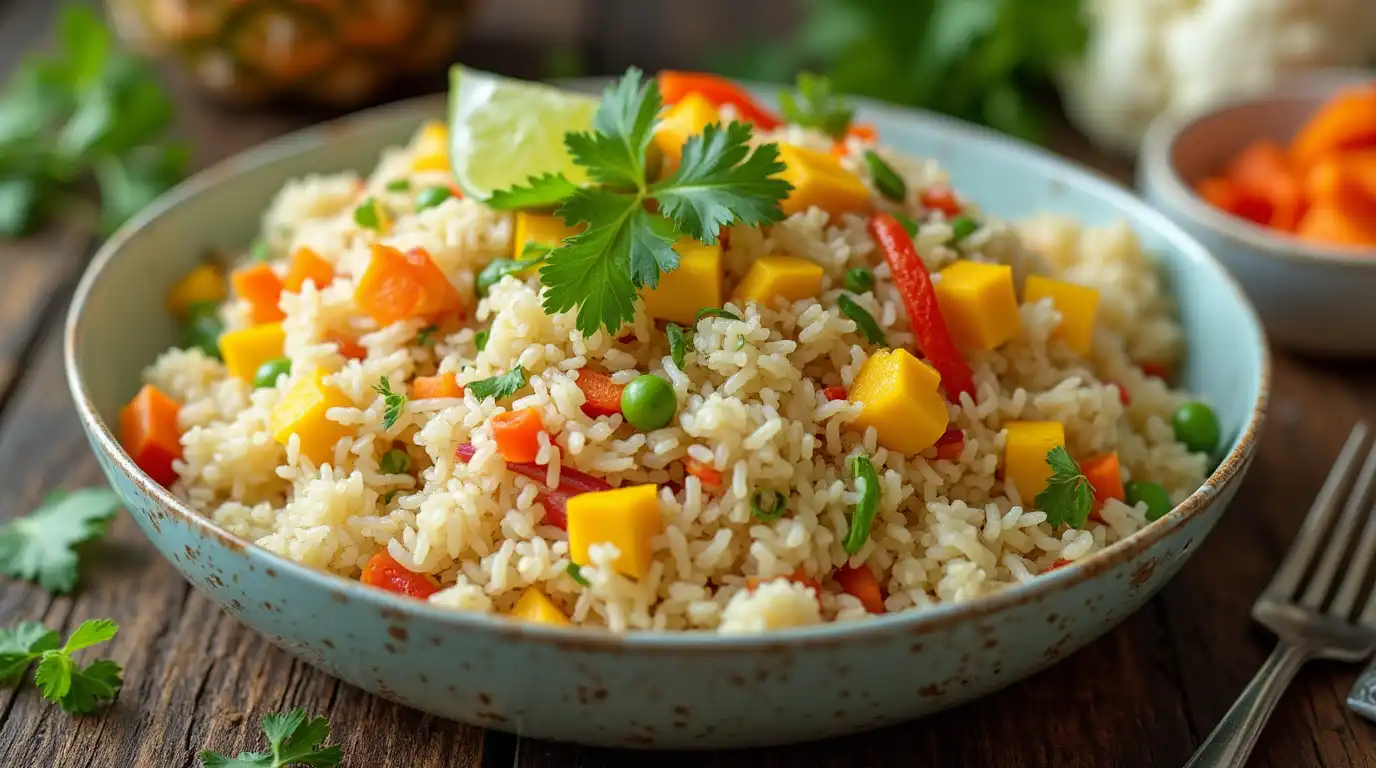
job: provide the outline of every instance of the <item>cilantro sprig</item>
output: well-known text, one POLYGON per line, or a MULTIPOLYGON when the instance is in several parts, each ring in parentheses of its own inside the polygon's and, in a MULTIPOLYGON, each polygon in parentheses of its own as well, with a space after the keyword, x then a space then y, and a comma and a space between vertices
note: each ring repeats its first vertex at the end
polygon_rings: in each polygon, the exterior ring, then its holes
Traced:
POLYGON ((779 94, 779 104, 785 119, 790 123, 806 127, 816 128, 836 140, 844 138, 854 117, 855 110, 846 104, 839 92, 833 92, 833 85, 829 78, 808 72, 800 72, 796 81, 796 93, 784 91, 779 94))
POLYGON ((88 488, 65 493, 59 492, 51 494, 38 509, 24 517, 17 518, 0 527, 0 572, 8 576, 35 582, 51 593, 68 593, 74 587, 77 579, 78 554, 75 548, 82 543, 103 535, 109 521, 122 505, 119 497, 108 488, 88 488))
POLYGON ((584 169, 594 184, 577 188, 559 173, 532 177, 526 185, 495 193, 489 204, 499 208, 546 207, 559 203, 556 213, 569 226, 587 225, 584 231, 566 239, 549 253, 539 275, 545 289, 543 307, 550 314, 577 309, 576 328, 587 336, 604 328, 612 333, 632 319, 639 289, 657 287, 661 275, 677 268, 680 260, 672 245, 685 236, 709 245, 717 243, 722 228, 733 224, 762 225, 782 219, 780 204, 792 186, 775 176, 783 170, 775 143, 751 147, 752 128, 745 123, 711 124, 683 144, 681 164, 670 177, 652 182, 647 154, 663 102, 656 82, 632 67, 618 82, 608 87, 594 116, 592 131, 567 133, 564 140, 573 162, 584 169))
POLYGON ((269 744, 270 752, 242 752, 236 757, 231 758, 207 749, 199 754, 205 768, 284 768, 295 765, 319 767, 338 766, 342 758, 341 748, 337 745, 322 748, 321 744, 329 737, 330 729, 328 718, 322 717, 308 718, 303 709, 298 708, 286 713, 269 714, 262 718, 262 728, 269 744))
POLYGON ((85 620, 60 646, 58 634, 35 622, 22 622, 13 629, 0 631, 0 683, 13 682, 34 661, 38 662, 33 678, 44 697, 71 714, 87 714, 95 711, 100 705, 117 697, 122 685, 122 667, 109 659, 99 659, 82 666, 72 657, 75 652, 110 640, 115 636, 119 625, 108 619, 85 620))
POLYGON ((1093 505, 1093 487, 1078 465, 1063 446, 1057 446, 1047 453, 1046 462, 1053 472, 1045 489, 1037 495, 1035 501, 1039 509, 1046 513, 1048 522, 1055 528, 1064 524, 1081 530, 1087 523, 1093 505))
POLYGON ((524 368, 519 364, 507 373, 472 382, 466 387, 480 402, 491 396, 495 400, 501 400, 511 396, 526 384, 527 378, 524 368))

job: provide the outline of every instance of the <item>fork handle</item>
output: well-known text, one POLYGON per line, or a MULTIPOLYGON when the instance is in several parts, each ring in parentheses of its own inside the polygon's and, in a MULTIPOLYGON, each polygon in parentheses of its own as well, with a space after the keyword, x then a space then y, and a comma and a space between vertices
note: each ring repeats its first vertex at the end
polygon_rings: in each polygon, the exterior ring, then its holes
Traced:
POLYGON ((1262 730, 1286 688, 1302 665, 1312 657, 1312 651, 1307 645, 1282 642, 1278 645, 1224 717, 1191 758, 1184 768, 1243 768, 1262 730))

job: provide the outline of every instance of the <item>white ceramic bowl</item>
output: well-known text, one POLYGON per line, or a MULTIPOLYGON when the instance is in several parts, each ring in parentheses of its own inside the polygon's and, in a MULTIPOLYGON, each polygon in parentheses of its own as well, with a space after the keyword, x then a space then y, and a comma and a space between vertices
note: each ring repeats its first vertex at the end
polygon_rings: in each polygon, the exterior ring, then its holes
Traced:
POLYGON ((1338 90, 1357 83, 1376 81, 1376 73, 1345 70, 1314 73, 1289 79, 1269 95, 1227 102, 1190 116, 1159 118, 1146 133, 1138 162, 1137 182, 1146 199, 1192 234, 1236 276, 1250 296, 1273 342, 1295 350, 1336 357, 1376 357, 1376 250, 1318 246, 1223 213, 1199 198, 1192 190, 1199 179, 1216 172, 1244 145, 1262 137, 1287 142, 1318 107, 1338 90))

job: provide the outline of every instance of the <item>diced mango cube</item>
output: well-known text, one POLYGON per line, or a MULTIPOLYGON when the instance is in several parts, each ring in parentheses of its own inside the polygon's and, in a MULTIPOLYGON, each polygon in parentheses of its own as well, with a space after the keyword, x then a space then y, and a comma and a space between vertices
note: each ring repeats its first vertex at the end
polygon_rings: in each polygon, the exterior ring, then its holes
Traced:
POLYGON ((946 430, 949 418, 945 400, 939 394, 940 375, 932 368, 903 349, 880 350, 866 361, 852 383, 847 400, 863 405, 859 415, 851 424, 862 431, 872 426, 876 429, 879 444, 892 451, 907 454, 915 454, 934 444, 946 430))
POLYGON ((1014 288, 1012 269, 1008 265, 984 263, 961 259, 940 271, 934 287, 941 313, 955 341, 962 346, 991 351, 1014 337, 1021 328, 1021 316, 1014 288))
POLYGON ((228 294, 226 277, 218 267, 208 264, 204 264, 195 268, 180 280, 169 292, 166 299, 168 309, 174 316, 181 318, 187 315, 192 304, 201 302, 218 303, 223 302, 228 294))
POLYGON ((274 440, 285 446, 293 434, 298 436, 302 453, 318 464, 328 461, 333 456, 333 448, 338 441, 352 432, 352 427, 330 420, 326 414, 330 408, 351 406, 351 402, 343 392, 324 383, 324 373, 318 370, 313 375, 300 378, 271 410, 270 425, 274 440))
POLYGON ((414 141, 411 164, 412 170, 418 172, 441 171, 450 171, 448 152, 448 128, 443 122, 433 121, 425 124, 414 141))
POLYGON ((1100 297, 1098 291, 1091 287, 1052 279, 1037 275, 1029 275, 1024 285, 1024 300, 1030 303, 1049 297, 1062 316, 1062 320, 1055 334, 1063 339, 1071 349, 1081 355, 1087 355, 1092 347, 1094 329, 1100 297))
POLYGON ((570 558, 577 563, 586 564, 590 562, 589 548, 595 544, 610 543, 617 547, 619 555, 613 564, 616 571, 633 578, 643 578, 651 567, 653 548, 652 539, 662 533, 663 527, 657 485, 644 484, 605 491, 582 493, 568 499, 566 511, 570 558))
POLYGON ((531 586, 526 589, 511 610, 509 616, 518 620, 560 626, 569 625, 570 621, 564 613, 547 597, 537 587, 531 586))
POLYGON ((680 258, 680 263, 676 270, 661 275, 657 288, 643 290, 641 295, 648 315, 654 319, 663 319, 687 325, 695 321, 697 312, 703 307, 720 307, 723 299, 722 281, 723 271, 723 256, 721 244, 705 245, 692 238, 682 238, 674 247, 680 258))
POLYGON ((1061 423, 1049 421, 1012 421, 1005 423, 1004 477, 1006 484, 1010 483, 1017 489, 1025 508, 1031 508, 1037 495, 1046 489, 1052 471, 1046 457, 1053 448, 1065 445, 1064 427, 1061 423))
POLYGON ((224 333, 219 337, 219 344, 223 359, 230 375, 252 383, 256 372, 263 363, 273 359, 282 357, 284 353, 285 334, 281 323, 267 323, 224 333))
POLYGON ((521 259, 526 246, 533 243, 554 247, 559 245, 563 239, 582 231, 582 226, 569 228, 559 216, 519 211, 515 215, 512 258, 521 259))
POLYGON ((706 125, 721 121, 721 115, 717 107, 700 94, 694 92, 686 95, 676 104, 665 110, 654 134, 653 143, 662 153, 664 173, 672 173, 681 163, 683 145, 690 136, 701 134, 706 125))
POLYGON ((739 302, 752 301, 765 306, 771 306, 777 298, 781 297, 790 302, 816 297, 820 293, 824 274, 821 266, 802 258, 790 256, 764 256, 756 259, 735 289, 734 298, 739 302))
POLYGON ((779 159, 786 167, 779 177, 789 182, 794 188, 780 206, 785 215, 803 212, 815 206, 833 216, 865 209, 870 202, 870 193, 860 177, 844 168, 838 158, 828 153, 788 144, 779 144, 779 159))

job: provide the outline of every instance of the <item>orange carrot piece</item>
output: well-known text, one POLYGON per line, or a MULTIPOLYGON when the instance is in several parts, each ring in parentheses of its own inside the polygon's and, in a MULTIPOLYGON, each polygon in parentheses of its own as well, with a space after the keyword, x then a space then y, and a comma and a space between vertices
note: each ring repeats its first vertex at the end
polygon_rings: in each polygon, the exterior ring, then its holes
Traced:
POLYGON ((539 451, 539 435, 545 428, 538 408, 533 407, 496 414, 489 420, 498 451, 506 462, 525 463, 534 462, 539 451))
POLYGON ((300 291, 307 280, 312 281, 318 290, 327 287, 334 279, 334 270, 331 264, 310 248, 304 246, 297 249, 291 257, 287 274, 283 281, 284 290, 295 293, 300 291))
POLYGON ((957 460, 963 452, 965 444, 964 431, 953 425, 948 425, 947 429, 937 440, 935 444, 936 450, 936 458, 951 461, 957 460))
POLYGON ((411 398, 417 400, 440 398, 453 398, 462 397, 464 389, 457 383, 455 374, 451 372, 427 377, 417 377, 411 381, 411 398))
POLYGON ((870 567, 866 565, 852 568, 848 565, 840 567, 832 576, 841 587, 843 591, 856 597, 860 600, 867 612, 874 614, 881 614, 886 612, 881 588, 870 567))
POLYGON ((1344 181, 1327 197, 1316 201, 1300 223, 1296 233, 1299 238, 1313 242, 1359 247, 1376 246, 1376 200, 1368 197, 1351 181, 1344 181))
POLYGON ((285 315, 278 306, 283 287, 282 281, 268 264, 256 263, 241 268, 231 273, 231 285, 236 296, 249 302, 251 309, 251 319, 256 324, 271 323, 283 319, 285 315))
POLYGON ((398 250, 389 246, 373 244, 371 258, 355 289, 355 300, 359 307, 381 326, 386 326, 411 316, 422 294, 422 287, 407 258, 398 250))
POLYGON ((324 341, 335 344, 340 355, 348 359, 357 360, 367 359, 367 350, 359 344, 357 340, 339 333, 329 332, 324 335, 324 341))
POLYGON ((432 322, 450 318, 462 319, 464 306, 462 298, 457 289, 431 259, 427 251, 420 248, 412 248, 405 253, 405 258, 411 267, 421 289, 420 297, 412 311, 412 316, 422 317, 432 322))
POLYGON ((1376 146, 1376 83, 1347 89, 1334 96, 1311 117, 1295 136, 1290 148, 1290 155, 1299 166, 1307 167, 1330 153, 1359 148, 1376 146))
POLYGON ((925 208, 942 211, 948 219, 959 215, 962 209, 960 204, 953 191, 950 187, 944 184, 936 184, 922 190, 919 195, 919 201, 925 208))
POLYGON ((1210 177, 1199 182, 1196 189, 1199 196, 1214 207, 1226 213, 1264 226, 1268 225, 1272 215, 1272 208, 1269 201, 1244 191, 1229 179, 1218 177, 1210 177))
POLYGON ((439 587, 433 577, 408 570, 394 559, 384 548, 372 556, 363 569, 360 580, 364 584, 422 600, 439 591, 439 587))
POLYGON ((1125 491, 1121 476, 1119 460, 1116 451, 1084 460, 1081 464, 1081 470, 1094 490, 1093 514, 1097 517, 1097 510, 1109 499, 1125 500, 1125 491))
POLYGON ((1265 139, 1254 141, 1235 156, 1226 169, 1225 175, 1242 192, 1266 201, 1271 207, 1271 216, 1265 223, 1272 228, 1289 232, 1294 231, 1304 211, 1303 183, 1284 150, 1276 142, 1265 139))
POLYGON ((685 471, 689 474, 697 477, 703 486, 710 489, 719 489, 723 483, 722 473, 706 463, 696 459, 688 455, 684 460, 685 471))
POLYGON ((1338 153, 1327 156, 1315 162, 1308 170, 1305 176, 1305 191, 1311 202, 1329 199, 1355 191, 1376 201, 1376 148, 1338 153))
POLYGON ((182 457, 178 419, 180 405, 152 385, 145 385, 119 413, 120 442, 135 463, 154 480, 165 487, 172 485, 177 477, 171 462, 182 457))
POLYGON ((593 418, 621 413, 621 399, 625 386, 615 383, 609 375, 595 371, 584 369, 579 371, 579 376, 576 383, 585 396, 585 402, 581 408, 584 413, 593 418))

